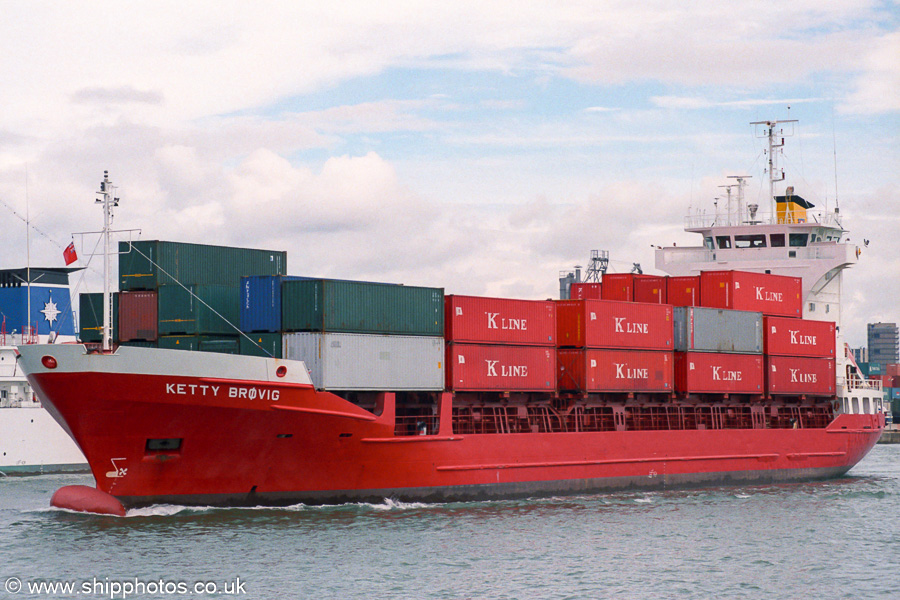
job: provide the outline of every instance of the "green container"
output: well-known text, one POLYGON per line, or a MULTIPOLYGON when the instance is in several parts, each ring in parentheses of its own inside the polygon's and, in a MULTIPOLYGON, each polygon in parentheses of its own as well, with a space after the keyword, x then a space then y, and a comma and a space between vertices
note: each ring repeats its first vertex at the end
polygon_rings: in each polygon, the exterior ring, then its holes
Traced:
POLYGON ((236 334, 239 320, 239 287, 219 285, 191 285, 186 289, 177 285, 167 285, 158 288, 158 314, 160 335, 190 334, 236 334))
MULTIPOLYGON (((79 314, 80 336, 81 341, 91 343, 102 342, 103 308, 103 293, 81 293, 79 297, 79 314)), ((112 333, 111 341, 116 341, 118 337, 117 325, 119 316, 118 293, 112 293, 113 315, 111 323, 112 333)))
POLYGON ((212 352, 230 354, 239 354, 240 350, 240 345, 237 336, 223 336, 203 335, 199 337, 199 350, 205 352, 212 352))
POLYGON ((176 349, 193 351, 197 351, 199 348, 199 336, 193 335, 181 335, 179 336, 163 336, 158 338, 158 347, 165 349, 176 349))
POLYGON ((142 347, 147 348, 157 348, 158 346, 156 341, 134 340, 130 340, 132 341, 120 342, 119 345, 122 346, 142 347))
POLYGON ((119 242, 119 290, 151 290, 178 282, 185 285, 239 285, 241 277, 255 275, 284 275, 286 271, 286 252, 160 241, 119 242))
POLYGON ((244 355, 268 357, 282 358, 282 333, 249 333, 240 336, 240 354, 244 355))
POLYGON ((434 336, 443 336, 444 289, 339 280, 299 280, 295 281, 284 281, 282 285, 282 329, 286 332, 304 331, 434 336))

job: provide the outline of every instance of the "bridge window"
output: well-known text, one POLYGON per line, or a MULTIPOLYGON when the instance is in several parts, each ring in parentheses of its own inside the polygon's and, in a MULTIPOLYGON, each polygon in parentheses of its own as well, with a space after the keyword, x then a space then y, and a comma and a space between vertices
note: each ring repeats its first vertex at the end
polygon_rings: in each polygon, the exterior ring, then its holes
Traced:
POLYGON ((736 235, 734 239, 736 248, 761 248, 766 247, 766 236, 763 234, 752 234, 748 235, 736 235))
POLYGON ((789 236, 789 243, 791 247, 803 247, 807 246, 808 240, 808 234, 804 233, 790 233, 789 236))
POLYGON ((785 238, 784 234, 772 234, 770 237, 771 247, 785 247, 785 238))
POLYGON ((716 239, 717 247, 720 249, 731 249, 731 240, 730 236, 717 236, 716 239))
POLYGON ((714 249, 712 237, 706 236, 708 237, 704 237, 704 244, 706 248, 711 250, 714 249))

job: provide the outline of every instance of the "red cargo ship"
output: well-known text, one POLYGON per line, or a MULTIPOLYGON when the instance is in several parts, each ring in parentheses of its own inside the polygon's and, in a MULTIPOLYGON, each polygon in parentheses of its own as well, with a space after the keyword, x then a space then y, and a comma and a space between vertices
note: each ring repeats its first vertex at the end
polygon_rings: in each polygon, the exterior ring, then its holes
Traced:
MULTIPOLYGON (((831 366, 831 391, 816 386, 805 375, 795 388, 783 389, 780 380, 768 378, 766 388, 755 393, 751 386, 720 388, 686 379, 677 391, 660 386, 621 388, 587 381, 593 360, 608 367, 618 353, 643 361, 634 371, 652 368, 648 361, 662 359, 662 380, 672 384, 673 349, 590 349, 590 340, 573 350, 584 375, 576 384, 557 386, 553 370, 551 389, 488 384, 472 374, 472 385, 452 383, 445 390, 349 392, 317 389, 302 361, 133 347, 92 351, 81 345, 33 345, 20 347, 20 363, 47 408, 84 451, 96 480, 95 496, 85 498, 83 489, 62 488, 54 501, 57 506, 125 513, 110 505, 136 506, 162 502, 228 505, 326 503, 393 498, 435 501, 510 497, 620 489, 794 481, 841 476, 872 449, 884 427, 880 388, 853 376, 840 337, 836 359, 815 358, 817 368, 831 366)), ((696 277, 705 270, 740 269, 759 273, 784 266, 802 276, 804 317, 837 317, 841 311, 824 307, 839 297, 841 273, 858 258, 835 214, 799 220, 792 203, 768 220, 738 202, 738 222, 698 223, 687 228, 705 236, 702 248, 665 248, 657 252, 657 267, 674 275, 696 277), (816 239, 813 249, 799 245, 816 239)), ((570 351, 498 337, 495 344, 460 344, 449 338, 450 355, 466 350, 465 361, 501 361, 486 354, 543 353, 542 370, 570 351)), ((772 355, 764 359, 781 374, 793 359, 772 355)), ((111 200, 108 183, 101 188, 108 225, 111 200)), ((535 374, 514 360, 508 375, 535 374)), ((776 135, 775 123, 767 123, 771 146, 776 135)), ((444 365, 450 374, 460 365, 444 365)), ((672 306, 647 304, 657 310, 672 306)))

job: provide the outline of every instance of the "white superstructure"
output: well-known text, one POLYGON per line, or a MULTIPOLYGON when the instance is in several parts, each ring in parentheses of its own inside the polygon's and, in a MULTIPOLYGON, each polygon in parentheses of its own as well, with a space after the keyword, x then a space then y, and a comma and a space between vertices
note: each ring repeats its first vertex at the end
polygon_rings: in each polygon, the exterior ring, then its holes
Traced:
POLYGON ((858 262, 861 247, 850 242, 841 223, 839 210, 811 212, 812 204, 796 194, 790 185, 782 196, 775 195, 775 184, 785 179, 777 159, 784 141, 782 125, 794 121, 768 121, 755 124, 764 127, 764 135, 768 140, 768 177, 771 196, 769 211, 760 213, 758 205, 744 202, 743 189, 749 176, 734 176, 735 183, 727 186, 727 200, 723 208, 716 204, 715 214, 697 214, 686 217, 685 230, 702 236, 704 245, 695 247, 667 247, 656 250, 656 268, 673 276, 698 275, 701 271, 734 270, 769 273, 801 278, 804 300, 802 318, 835 322, 837 333, 837 386, 841 412, 853 414, 887 412, 891 409, 884 400, 880 381, 868 380, 861 377, 841 332, 842 277, 845 270, 858 262))

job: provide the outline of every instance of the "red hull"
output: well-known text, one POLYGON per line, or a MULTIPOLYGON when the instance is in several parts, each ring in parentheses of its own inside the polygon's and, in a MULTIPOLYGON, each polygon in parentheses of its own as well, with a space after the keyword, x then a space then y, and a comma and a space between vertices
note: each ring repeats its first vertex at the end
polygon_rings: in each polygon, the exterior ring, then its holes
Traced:
POLYGON ((396 437, 394 433, 394 396, 386 393, 378 416, 332 394, 302 384, 255 381, 117 372, 65 371, 66 356, 59 359, 59 370, 34 368, 41 354, 30 356, 30 380, 57 419, 69 430, 89 460, 98 488, 130 506, 162 502, 209 504, 327 503, 387 497, 434 500, 492 498, 613 489, 788 481, 838 476, 846 472, 870 450, 882 432, 884 418, 879 415, 841 415, 825 429, 733 429, 543 433, 454 434, 451 429, 451 394, 441 396, 438 426, 432 435, 396 437))

